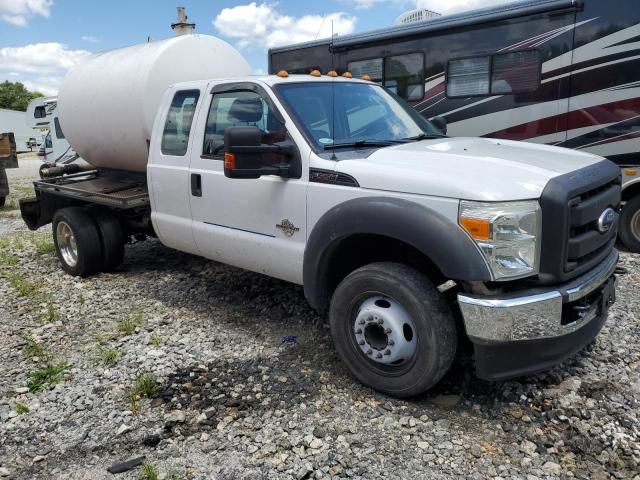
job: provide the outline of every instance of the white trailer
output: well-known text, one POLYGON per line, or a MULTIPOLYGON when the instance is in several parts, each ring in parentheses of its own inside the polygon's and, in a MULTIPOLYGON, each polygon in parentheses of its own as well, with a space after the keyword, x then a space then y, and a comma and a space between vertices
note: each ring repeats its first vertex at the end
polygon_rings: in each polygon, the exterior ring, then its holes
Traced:
POLYGON ((34 136, 34 130, 26 123, 27 116, 26 112, 7 109, 0 109, 0 132, 11 132, 14 134, 17 152, 29 151, 30 138, 31 140, 34 136))

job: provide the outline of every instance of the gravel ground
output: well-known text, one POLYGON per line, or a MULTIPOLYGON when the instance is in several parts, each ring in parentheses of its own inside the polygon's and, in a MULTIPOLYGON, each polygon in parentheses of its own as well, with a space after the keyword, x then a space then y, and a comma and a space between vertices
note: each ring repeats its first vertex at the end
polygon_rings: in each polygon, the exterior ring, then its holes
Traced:
MULTIPOLYGON (((0 210, 0 453, 0 477, 36 479, 154 478, 137 469, 115 476, 106 471, 113 464, 143 456, 162 478, 271 479, 354 478, 362 479, 521 478, 640 479, 640 297, 640 257, 622 253, 622 264, 630 273, 620 278, 618 300, 602 333, 586 351, 549 372, 516 381, 489 384, 470 375, 470 357, 462 354, 451 372, 431 393, 410 401, 395 400, 371 391, 351 379, 332 348, 326 323, 307 306, 301 288, 165 248, 155 240, 129 245, 124 263, 117 272, 80 280, 63 274, 53 253, 48 229, 35 235, 26 231, 15 210, 0 210)), ((11 181, 18 195, 25 192, 29 179, 16 174, 11 181)))

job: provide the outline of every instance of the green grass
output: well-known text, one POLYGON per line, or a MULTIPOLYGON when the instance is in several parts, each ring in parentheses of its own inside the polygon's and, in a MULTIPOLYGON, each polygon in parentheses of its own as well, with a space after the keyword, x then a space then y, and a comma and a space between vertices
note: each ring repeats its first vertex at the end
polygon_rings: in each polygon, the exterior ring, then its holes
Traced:
POLYGON ((48 233, 46 234, 32 233, 29 239, 35 248, 37 256, 41 256, 55 252, 55 246, 53 240, 52 235, 48 233))
POLYGON ((19 402, 17 402, 15 406, 15 410, 18 415, 22 415, 28 413, 30 410, 28 406, 19 402))
POLYGON ((29 375, 29 379, 27 383, 27 387, 31 393, 36 393, 42 391, 46 386, 50 386, 60 382, 62 380, 63 374, 69 367, 66 363, 55 363, 57 364, 48 363, 46 367, 43 369, 32 372, 29 375))
POLYGON ((106 347, 98 346, 98 355, 100 360, 103 365, 108 366, 112 366, 116 364, 120 356, 120 352, 118 350, 106 347))
POLYGON ((30 281, 21 274, 22 273, 12 272, 7 277, 9 284, 18 292, 18 296, 25 297, 34 297, 39 293, 40 285, 36 283, 30 281))
POLYGON ((59 320, 60 316, 59 312, 57 310, 53 304, 53 303, 49 302, 47 305, 47 309, 45 317, 45 320, 49 322, 54 322, 58 320, 59 320))
POLYGON ((12 267, 17 265, 18 263, 18 257, 15 255, 9 252, 4 251, 0 251, 0 267, 12 267))
POLYGON ((148 462, 142 464, 142 469, 139 476, 139 480, 159 480, 160 478, 159 472, 156 466, 148 462))
POLYGON ((160 336, 156 334, 154 334, 151 338, 150 340, 150 344, 156 347, 160 347, 162 343, 162 340, 160 336))
POLYGON ((119 332, 126 336, 132 335, 138 327, 142 324, 143 316, 141 312, 137 312, 131 314, 124 318, 118 321, 117 328, 119 332))
POLYGON ((78 296, 78 301, 80 305, 84 305, 86 302, 85 296, 81 293, 79 293, 78 296))
POLYGON ((48 358, 48 354, 44 346, 31 337, 24 338, 26 344, 23 350, 23 354, 26 358, 30 358, 37 357, 45 360, 48 358))
POLYGON ((126 397, 130 405, 130 408, 133 413, 139 412, 140 408, 138 401, 145 397, 149 397, 158 391, 160 387, 155 376, 151 373, 147 372, 139 372, 134 381, 132 386, 125 391, 126 397))
POLYGON ((15 210, 19 209, 19 200, 23 198, 27 198, 35 196, 33 185, 29 182, 28 184, 13 184, 11 181, 10 186, 10 191, 5 204, 3 207, 0 207, 0 211, 8 211, 15 210))

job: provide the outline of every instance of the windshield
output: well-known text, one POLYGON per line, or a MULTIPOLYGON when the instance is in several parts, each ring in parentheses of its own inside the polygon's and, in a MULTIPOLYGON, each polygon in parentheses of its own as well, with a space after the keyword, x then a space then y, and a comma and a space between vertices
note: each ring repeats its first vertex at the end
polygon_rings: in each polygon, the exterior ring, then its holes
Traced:
POLYGON ((313 82, 281 84, 276 86, 276 90, 287 106, 295 121, 318 150, 334 148, 341 145, 356 147, 363 146, 379 146, 430 137, 442 137, 441 132, 423 117, 400 99, 379 86, 362 83, 337 82, 313 82))

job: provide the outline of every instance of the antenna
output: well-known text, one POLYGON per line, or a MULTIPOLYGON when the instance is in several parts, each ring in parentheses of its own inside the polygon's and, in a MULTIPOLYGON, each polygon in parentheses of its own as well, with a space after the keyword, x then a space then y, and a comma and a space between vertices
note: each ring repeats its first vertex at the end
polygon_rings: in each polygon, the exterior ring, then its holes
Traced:
MULTIPOLYGON (((335 111, 335 77, 331 77, 332 103, 332 139, 334 143, 335 141, 336 118, 335 111)), ((331 39, 330 43, 331 61, 331 70, 334 71, 334 21, 332 18, 331 23, 331 39)), ((337 161, 338 160, 335 149, 333 149, 332 152, 331 160, 337 161)))

